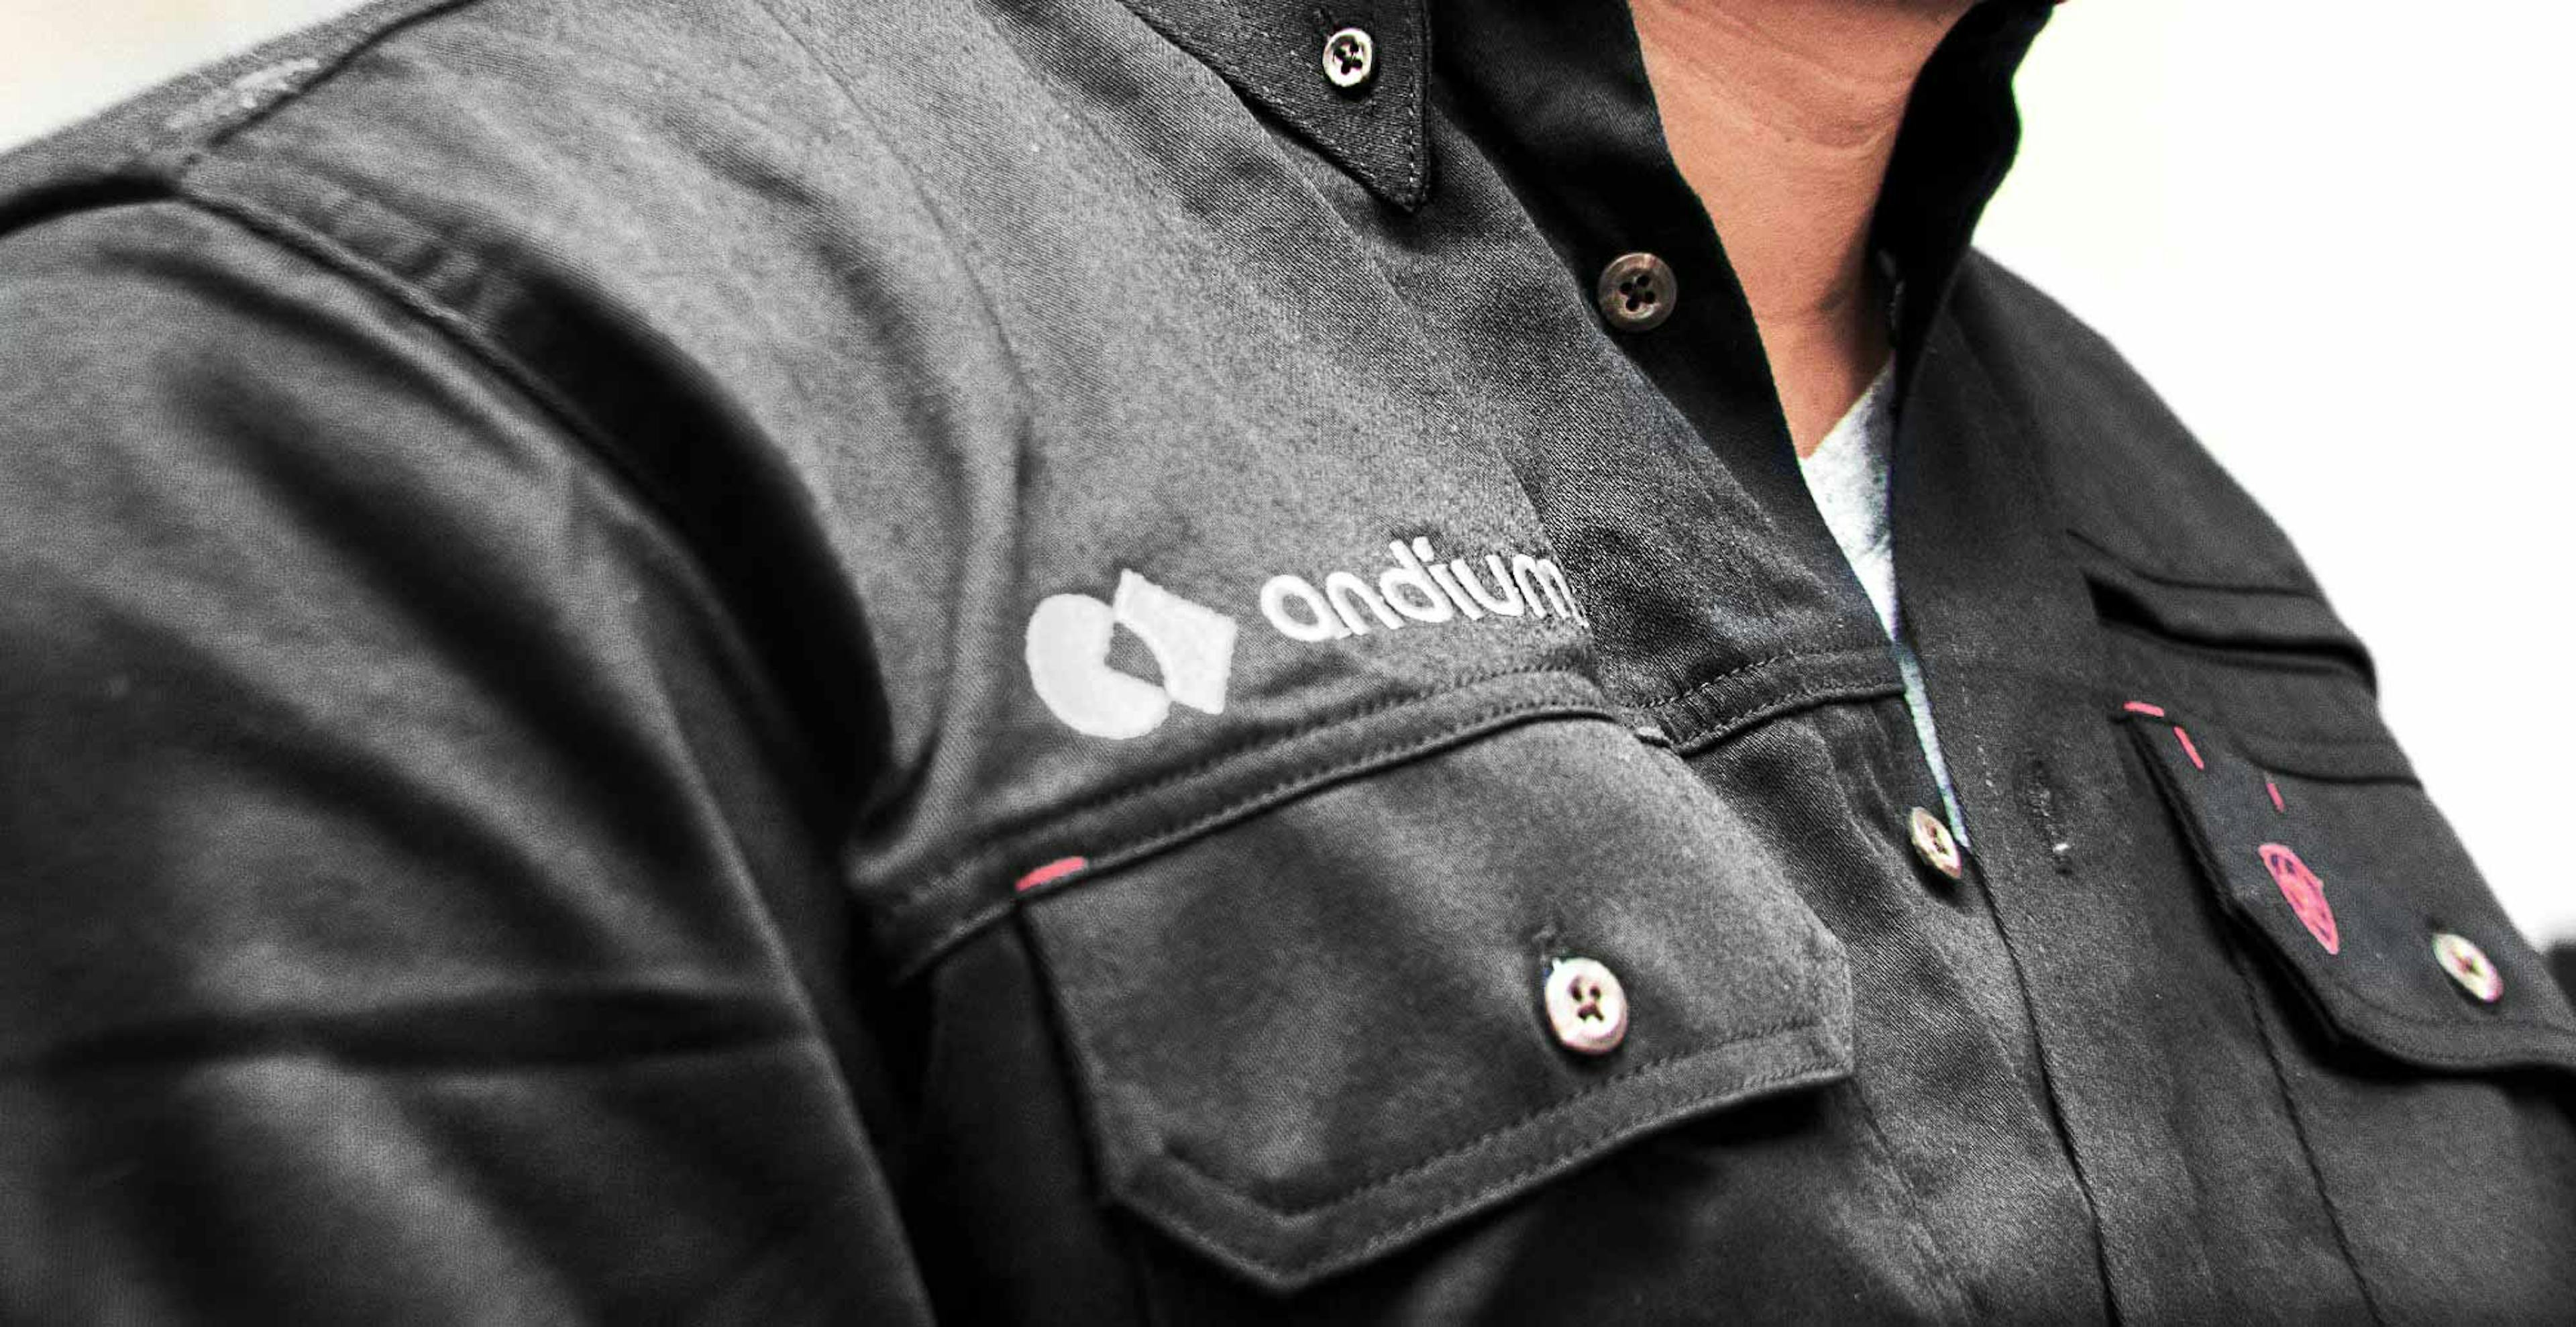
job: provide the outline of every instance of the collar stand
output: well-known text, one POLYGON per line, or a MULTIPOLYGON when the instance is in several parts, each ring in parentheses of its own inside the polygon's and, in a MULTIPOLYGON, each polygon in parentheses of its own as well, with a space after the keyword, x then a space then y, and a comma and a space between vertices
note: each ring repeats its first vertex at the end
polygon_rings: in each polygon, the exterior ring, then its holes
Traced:
POLYGON ((1275 117, 1387 203, 1408 211, 1421 205, 1428 193, 1426 110, 1428 43, 1423 0, 1335 0, 1313 5, 1289 0, 1124 0, 1148 24, 1217 72, 1240 96, 1275 117), (1365 41, 1334 40, 1344 29, 1357 29, 1365 41))

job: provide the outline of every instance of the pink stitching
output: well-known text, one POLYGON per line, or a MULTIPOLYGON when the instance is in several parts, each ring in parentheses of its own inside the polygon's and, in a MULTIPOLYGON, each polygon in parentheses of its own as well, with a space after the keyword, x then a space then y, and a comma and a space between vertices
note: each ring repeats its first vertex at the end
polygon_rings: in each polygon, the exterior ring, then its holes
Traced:
POLYGON ((2183 750, 2197 769, 2206 770, 2206 764, 2189 735, 2181 726, 2177 725, 2172 729, 2180 742, 2183 750))
POLYGON ((2158 718, 2166 717, 2167 712, 2161 707, 2147 702, 2132 700, 2123 705, 2127 711, 2158 718))
POLYGON ((1081 856, 1068 856, 1047 863, 1027 872, 1014 883, 1014 892, 1026 892, 1079 872, 1088 865, 1088 859, 1081 856))
POLYGON ((2283 798, 2275 782, 2271 778, 2266 778, 2266 788, 2276 812, 2287 813, 2283 798))
POLYGON ((2316 942, 2331 956, 2340 953, 2339 932, 2324 883, 2292 848, 2278 843, 2265 843, 2258 846, 2258 855, 2284 898, 2316 942))

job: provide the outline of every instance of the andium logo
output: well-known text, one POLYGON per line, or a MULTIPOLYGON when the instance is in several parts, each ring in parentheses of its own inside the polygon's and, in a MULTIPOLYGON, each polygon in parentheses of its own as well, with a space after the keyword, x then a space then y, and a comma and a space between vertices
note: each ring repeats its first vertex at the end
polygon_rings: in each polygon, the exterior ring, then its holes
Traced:
POLYGON ((1057 718, 1085 735, 1114 739, 1138 738, 1162 724, 1173 702, 1213 715, 1223 712, 1237 627, 1231 618, 1171 593, 1131 570, 1123 572, 1111 603, 1083 594, 1055 594, 1041 602, 1028 623, 1024 655, 1035 691, 1057 718), (1145 645, 1163 676, 1159 684, 1122 671, 1109 663, 1113 634, 1124 626, 1145 645))
MULTIPOLYGON (((1041 602, 1027 625, 1024 655, 1033 687, 1054 716, 1079 733, 1109 739, 1133 739, 1159 728, 1175 703, 1211 715, 1223 713, 1238 629, 1235 619, 1170 592, 1131 570, 1125 570, 1109 603, 1081 593, 1054 594, 1041 602), (1159 682, 1129 673, 1109 662, 1115 634, 1122 627, 1144 645, 1161 677, 1159 682)), ((1440 561, 1427 538, 1389 543, 1395 563, 1370 580, 1346 571, 1330 572, 1318 585, 1294 574, 1271 577, 1258 593, 1261 613, 1280 634, 1294 641, 1313 643, 1458 620, 1579 617, 1564 575, 1554 560, 1515 553, 1486 555, 1490 590, 1465 558, 1440 561)))
POLYGON ((1298 575, 1275 576, 1263 586, 1259 600, 1264 614, 1281 634, 1305 642, 1330 640, 1370 633, 1372 618, 1384 630, 1400 629, 1409 624, 1443 624, 1461 616, 1470 621, 1488 617, 1577 617, 1571 590, 1554 560, 1522 554, 1488 554, 1485 560, 1495 587, 1489 591, 1464 557, 1441 562, 1428 537, 1388 543, 1395 564, 1376 575, 1375 583, 1345 570, 1324 577, 1321 589, 1298 575))

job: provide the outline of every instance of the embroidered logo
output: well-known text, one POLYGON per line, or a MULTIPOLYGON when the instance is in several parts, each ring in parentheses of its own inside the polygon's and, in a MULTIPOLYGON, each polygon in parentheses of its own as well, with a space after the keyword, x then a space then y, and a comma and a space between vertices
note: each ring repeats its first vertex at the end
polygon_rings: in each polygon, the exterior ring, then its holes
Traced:
POLYGON ((2330 954, 2339 953, 2339 933, 2332 910, 2325 896, 2325 884, 2289 847, 2275 843, 2259 845, 2258 851, 2268 871, 2296 914, 2319 944, 2330 954))
POLYGON ((1110 603, 1082 594, 1056 594, 1042 601, 1029 621, 1025 639, 1025 659, 1036 693, 1058 719, 1085 735, 1120 740, 1142 736, 1161 726, 1174 702, 1213 715, 1223 713, 1237 629, 1233 619, 1170 592, 1132 571, 1124 571, 1110 603), (1123 627, 1145 645, 1161 675, 1159 682, 1137 677, 1108 662, 1114 634, 1123 627))
MULTIPOLYGON (((1214 716, 1224 711, 1238 625, 1234 618, 1165 589, 1132 570, 1123 570, 1111 602, 1075 592, 1052 595, 1039 603, 1026 628, 1025 657, 1033 687, 1052 714, 1079 733, 1114 740, 1138 738, 1159 728, 1175 703, 1214 716), (1160 680, 1139 676, 1109 662, 1118 630, 1132 634, 1150 654, 1160 680)), ((1263 584, 1258 596, 1260 612, 1280 634, 1296 642, 1315 643, 1456 620, 1580 618, 1566 578, 1554 560, 1517 553, 1486 555, 1483 577, 1463 557, 1441 562, 1427 537, 1389 543, 1394 562, 1370 580, 1346 570, 1327 574, 1320 587, 1298 575, 1276 575, 1263 584)))

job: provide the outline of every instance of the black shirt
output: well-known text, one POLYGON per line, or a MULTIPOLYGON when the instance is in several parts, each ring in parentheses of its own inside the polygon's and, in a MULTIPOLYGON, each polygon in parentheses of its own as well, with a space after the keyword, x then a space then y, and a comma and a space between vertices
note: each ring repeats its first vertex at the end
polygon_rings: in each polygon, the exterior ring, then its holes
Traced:
POLYGON ((1756 335, 1709 224, 1663 152, 1633 38, 1617 6, 1116 0, 611 6, 592 0, 405 0, 272 44, 0 162, 0 953, 0 1293, 10 1320, 1497 1321, 2547 1319, 2576 1301, 2576 1016, 2486 890, 2377 717, 2368 661, 2283 539, 2104 343, 1966 243, 2014 140, 2007 78, 2043 11, 1983 5, 1938 54, 1912 107, 1874 237, 1903 285, 1894 519, 1906 612, 1975 848, 1947 834, 1878 621, 1802 490, 1756 335), (1670 317, 1642 331, 1604 320, 1599 273, 1627 253, 1662 260, 1670 317))

